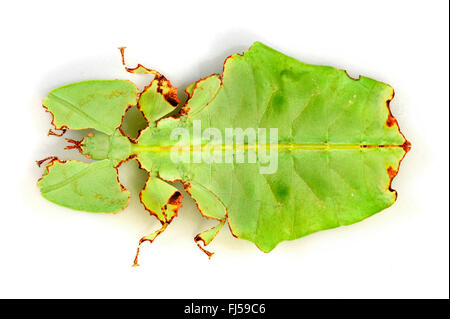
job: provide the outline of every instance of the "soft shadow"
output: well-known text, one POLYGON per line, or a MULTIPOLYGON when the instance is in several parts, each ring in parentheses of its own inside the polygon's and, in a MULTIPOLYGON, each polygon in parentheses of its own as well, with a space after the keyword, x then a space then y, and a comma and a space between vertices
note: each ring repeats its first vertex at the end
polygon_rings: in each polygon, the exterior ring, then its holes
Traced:
POLYGON ((138 135, 140 131, 147 127, 147 122, 141 111, 135 106, 130 108, 129 108, 125 114, 121 127, 122 131, 130 138, 135 139, 138 135))
POLYGON ((207 55, 208 59, 203 59, 187 74, 193 74, 181 82, 180 88, 184 88, 201 78, 208 76, 215 73, 222 75, 224 61, 229 56, 235 54, 240 54, 249 49, 252 44, 256 41, 259 41, 270 44, 267 40, 259 35, 246 30, 236 29, 218 35, 214 38, 207 55))

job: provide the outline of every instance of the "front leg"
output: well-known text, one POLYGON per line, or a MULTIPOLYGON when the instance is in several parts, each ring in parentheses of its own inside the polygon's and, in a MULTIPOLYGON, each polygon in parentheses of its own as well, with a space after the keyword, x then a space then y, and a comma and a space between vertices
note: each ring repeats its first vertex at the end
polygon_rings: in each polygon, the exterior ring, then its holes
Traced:
POLYGON ((144 65, 139 64, 134 68, 127 67, 126 64, 124 54, 125 47, 121 47, 120 50, 122 57, 122 63, 127 72, 137 74, 152 74, 155 76, 149 85, 145 87, 139 98, 138 107, 144 115, 149 124, 151 124, 160 119, 169 115, 175 115, 181 109, 180 101, 177 94, 177 88, 173 87, 169 80, 163 75, 157 71, 143 66, 144 65))

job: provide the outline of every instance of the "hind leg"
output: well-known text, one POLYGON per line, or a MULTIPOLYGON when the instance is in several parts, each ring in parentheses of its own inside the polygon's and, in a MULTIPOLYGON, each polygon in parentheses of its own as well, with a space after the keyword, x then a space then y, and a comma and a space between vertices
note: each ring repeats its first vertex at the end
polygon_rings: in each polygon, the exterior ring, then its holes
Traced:
POLYGON ((219 224, 211 228, 200 233, 193 238, 198 247, 210 258, 214 253, 206 250, 199 242, 203 242, 203 246, 209 245, 222 228, 225 223, 227 217, 226 208, 215 194, 200 184, 192 182, 192 183, 185 187, 186 190, 195 201, 201 213, 204 217, 211 218, 218 220, 219 224))

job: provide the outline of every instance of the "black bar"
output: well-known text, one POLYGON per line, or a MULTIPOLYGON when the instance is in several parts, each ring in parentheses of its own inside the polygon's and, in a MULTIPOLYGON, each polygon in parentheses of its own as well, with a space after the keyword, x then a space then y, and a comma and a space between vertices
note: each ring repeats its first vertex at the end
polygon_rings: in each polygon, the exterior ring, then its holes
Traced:
POLYGON ((137 310, 142 316, 156 318, 156 315, 169 316, 173 318, 308 318, 321 317, 325 314, 335 316, 355 316, 361 318, 377 316, 383 317, 392 316, 394 312, 403 315, 409 311, 416 315, 422 312, 428 319, 432 312, 442 311, 443 305, 448 313, 449 300, 351 300, 347 299, 339 300, 317 300, 275 299, 254 300, 248 299, 243 300, 205 299, 200 300, 186 299, 165 300, 161 299, 140 299, 136 300, 110 299, 68 300, 64 299, 54 300, 41 299, 37 300, 28 299, 23 300, 0 300, 1 310, 8 306, 14 309, 16 316, 24 310, 43 314, 56 313, 63 317, 67 315, 91 316, 96 313, 101 314, 103 318, 108 315, 128 314, 127 317, 134 316, 137 310))

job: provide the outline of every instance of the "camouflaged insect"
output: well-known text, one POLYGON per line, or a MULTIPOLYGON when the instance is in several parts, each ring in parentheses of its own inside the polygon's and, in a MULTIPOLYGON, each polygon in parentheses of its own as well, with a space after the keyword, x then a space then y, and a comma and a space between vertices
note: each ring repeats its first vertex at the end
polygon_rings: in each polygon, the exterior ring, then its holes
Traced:
POLYGON ((130 193, 118 182, 117 166, 133 158, 148 172, 148 180, 139 197, 146 210, 162 223, 161 229, 141 239, 139 245, 146 241, 153 242, 175 218, 181 206, 182 195, 171 183, 180 180, 203 216, 217 220, 216 226, 197 235, 194 242, 210 256, 200 243, 207 246, 227 222, 233 236, 254 242, 263 252, 269 252, 280 242, 299 238, 314 232, 360 221, 390 206, 395 202, 397 194, 391 187, 392 179, 396 176, 401 161, 410 148, 388 106, 395 93, 389 85, 364 77, 352 80, 344 70, 302 63, 256 41, 243 55, 233 55, 225 60, 222 76, 214 74, 189 85, 185 91, 188 96, 186 103, 180 104, 175 87, 160 73, 140 65, 126 71, 134 73, 153 74, 155 79, 141 92, 128 80, 96 80, 79 82, 54 89, 42 103, 53 116, 53 126, 59 130, 96 129, 81 141, 69 140, 82 154, 97 161, 89 164, 75 160, 63 161, 52 157, 38 183, 43 196, 54 203, 77 210, 92 212, 119 212, 127 206, 130 193), (213 149, 227 151, 235 159, 239 152, 249 153, 250 149, 277 151, 277 171, 263 175, 260 170, 265 164, 261 160, 241 162, 231 161, 174 162, 170 155, 174 148, 188 156, 204 151, 209 147, 208 140, 174 140, 171 134, 178 128, 193 133, 195 121, 201 121, 202 128, 212 128, 225 135, 226 128, 277 129, 277 141, 260 138, 254 145, 245 140, 231 140, 215 144, 213 149), (128 108, 135 104, 143 114, 149 125, 134 140, 121 131, 122 120, 128 108))

